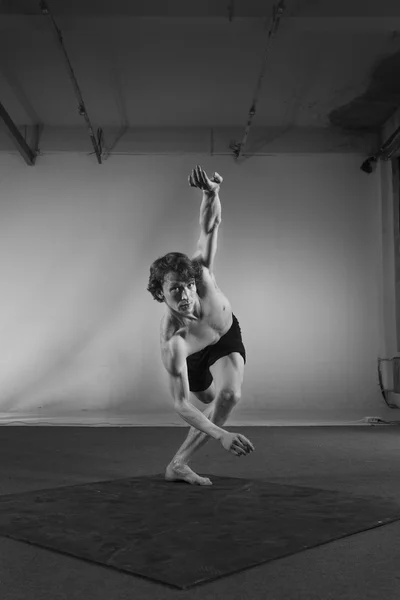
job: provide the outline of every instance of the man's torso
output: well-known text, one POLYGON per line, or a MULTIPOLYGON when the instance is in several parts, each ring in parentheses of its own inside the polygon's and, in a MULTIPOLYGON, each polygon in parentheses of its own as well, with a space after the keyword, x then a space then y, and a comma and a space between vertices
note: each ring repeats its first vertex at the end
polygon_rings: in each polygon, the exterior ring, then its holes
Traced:
POLYGON ((164 366, 169 372, 171 357, 169 342, 174 335, 179 335, 185 340, 188 356, 197 352, 210 345, 216 344, 229 330, 232 325, 232 309, 228 300, 218 287, 214 277, 207 268, 203 267, 203 279, 197 286, 197 294, 200 302, 201 314, 197 321, 191 321, 171 315, 165 316, 161 319, 160 334, 161 355, 164 366))

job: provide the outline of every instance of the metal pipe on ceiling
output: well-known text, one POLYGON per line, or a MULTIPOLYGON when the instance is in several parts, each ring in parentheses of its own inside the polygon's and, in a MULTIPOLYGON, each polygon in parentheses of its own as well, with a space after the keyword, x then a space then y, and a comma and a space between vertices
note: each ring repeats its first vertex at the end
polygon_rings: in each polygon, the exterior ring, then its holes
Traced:
POLYGON ((273 39, 276 34, 279 27, 281 18, 286 8, 284 4, 284 0, 279 0, 278 4, 273 6, 272 23, 268 31, 267 42, 264 54, 264 57, 257 83, 251 106, 248 114, 248 118, 242 142, 238 143, 232 142, 230 147, 233 151, 235 156, 235 160, 238 160, 243 152, 249 134, 253 119, 256 113, 256 109, 267 65, 268 53, 273 39))
MULTIPOLYGON (((18 151, 25 161, 29 166, 33 166, 35 163, 37 154, 38 152, 36 147, 34 152, 26 142, 24 138, 6 110, 2 103, 0 101, 0 117, 3 121, 7 132, 11 138, 16 147, 18 151)), ((34 144, 37 146, 37 139, 34 144)))
MULTIPOLYGON (((59 29, 47 4, 44 0, 41 0, 40 7, 42 14, 49 17, 58 43, 62 51, 70 78, 78 101, 78 110, 80 115, 84 117, 88 128, 92 144, 99 164, 102 164, 102 153, 101 144, 96 139, 91 122, 86 109, 82 94, 81 92, 71 64, 67 52, 63 43, 63 38, 60 29, 59 29)), ((101 137, 101 130, 100 130, 99 141, 101 137)))

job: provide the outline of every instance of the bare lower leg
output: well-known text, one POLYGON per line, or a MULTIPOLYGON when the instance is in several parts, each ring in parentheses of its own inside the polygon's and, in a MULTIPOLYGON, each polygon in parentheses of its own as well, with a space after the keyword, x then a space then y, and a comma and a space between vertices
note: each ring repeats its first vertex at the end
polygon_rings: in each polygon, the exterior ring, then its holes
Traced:
MULTIPOLYGON (((194 453, 207 443, 210 438, 209 436, 193 427, 191 427, 187 437, 176 453, 171 462, 168 466, 166 472, 166 479, 171 480, 183 480, 193 484, 210 485, 211 481, 207 478, 202 478, 189 468, 188 463, 194 453)), ((217 406, 213 403, 207 407, 203 414, 208 417, 211 421, 219 426, 223 425, 226 421, 232 409, 232 406, 217 406)))
MULTIPOLYGON (((174 457, 187 464, 188 464, 193 454, 202 447, 209 441, 210 437, 206 434, 193 427, 190 427, 187 437, 177 451, 174 457)), ((203 413, 208 419, 215 423, 213 412, 216 410, 213 402, 212 405, 208 406, 203 413)))

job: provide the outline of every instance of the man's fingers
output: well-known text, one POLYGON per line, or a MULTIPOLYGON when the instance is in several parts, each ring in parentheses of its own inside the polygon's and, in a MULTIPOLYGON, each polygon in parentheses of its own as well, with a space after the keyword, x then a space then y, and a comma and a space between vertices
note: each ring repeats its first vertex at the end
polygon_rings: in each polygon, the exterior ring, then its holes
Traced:
POLYGON ((195 171, 197 178, 203 190, 205 187, 207 190, 208 185, 204 173, 203 169, 198 165, 197 164, 195 171))
POLYGON ((188 177, 189 185, 192 187, 196 187, 204 191, 210 191, 216 187, 211 184, 217 183, 218 185, 222 183, 223 179, 216 171, 210 179, 204 169, 198 164, 192 171, 191 175, 188 177))
POLYGON ((241 454, 247 454, 250 450, 245 444, 243 441, 239 440, 237 440, 235 445, 237 450, 239 450, 241 454))
POLYGON ((194 180, 193 175, 188 176, 189 184, 193 187, 197 187, 197 186, 194 180))
POLYGON ((237 444, 241 450, 247 451, 247 446, 242 440, 238 440, 237 444))
POLYGON ((189 177, 189 183, 191 187, 197 187, 205 191, 213 189, 211 184, 214 183, 220 184, 224 180, 216 171, 210 179, 204 169, 198 164, 192 171, 192 173, 189 177))
POLYGON ((252 443, 244 436, 240 434, 240 438, 243 443, 253 451, 255 450, 255 449, 252 443))
POLYGON ((240 449, 234 449, 234 453, 235 455, 240 457, 241 456, 246 454, 246 452, 240 449))
POLYGON ((208 178, 207 174, 204 169, 202 169, 198 164, 198 171, 199 177, 202 182, 205 189, 210 189, 211 180, 208 178))
POLYGON ((198 166, 198 170, 199 176, 201 179, 204 185, 204 186, 208 187, 210 182, 206 173, 200 166, 198 166))
POLYGON ((234 438, 231 445, 231 450, 235 451, 234 452, 239 454, 245 451, 245 449, 242 444, 239 438, 234 438))
POLYGON ((197 168, 192 171, 192 177, 194 181, 195 182, 197 187, 201 188, 204 186, 199 178, 197 171, 197 168))

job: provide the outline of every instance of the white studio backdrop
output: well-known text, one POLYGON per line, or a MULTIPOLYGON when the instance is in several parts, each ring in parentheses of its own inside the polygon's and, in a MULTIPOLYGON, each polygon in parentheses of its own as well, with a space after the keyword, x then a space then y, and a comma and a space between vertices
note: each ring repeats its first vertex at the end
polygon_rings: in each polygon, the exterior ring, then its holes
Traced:
POLYGON ((0 413, 64 410, 107 411, 114 414, 151 415, 156 425, 158 414, 174 411, 159 350, 159 323, 165 307, 154 301, 146 290, 151 262, 171 250, 193 255, 199 235, 198 222, 201 192, 188 186, 187 176, 197 163, 210 173, 217 171, 225 178, 221 189, 222 219, 214 273, 221 289, 227 296, 240 323, 248 356, 241 404, 237 410, 244 418, 271 409, 306 411, 361 410, 368 414, 383 402, 377 383, 377 358, 384 353, 383 319, 381 201, 379 171, 368 176, 360 170, 360 155, 286 155, 255 157, 236 165, 231 157, 189 156, 112 156, 99 167, 94 156, 64 154, 39 157, 34 167, 27 167, 18 155, 0 154, 0 256, 2 279, 0 321, 0 413))

